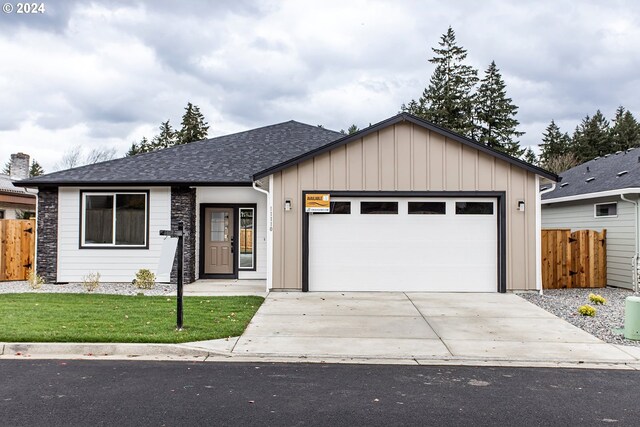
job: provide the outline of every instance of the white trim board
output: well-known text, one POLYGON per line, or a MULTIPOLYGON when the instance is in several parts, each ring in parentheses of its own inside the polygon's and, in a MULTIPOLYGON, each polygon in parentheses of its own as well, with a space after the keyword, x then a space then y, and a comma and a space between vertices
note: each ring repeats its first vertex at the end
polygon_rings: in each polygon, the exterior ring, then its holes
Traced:
POLYGON ((582 200, 613 196, 617 196, 625 194, 640 194, 640 188, 635 187, 629 188, 614 190, 603 191, 601 192, 587 193, 578 195, 562 197, 550 199, 542 200, 540 204, 549 204, 582 200))

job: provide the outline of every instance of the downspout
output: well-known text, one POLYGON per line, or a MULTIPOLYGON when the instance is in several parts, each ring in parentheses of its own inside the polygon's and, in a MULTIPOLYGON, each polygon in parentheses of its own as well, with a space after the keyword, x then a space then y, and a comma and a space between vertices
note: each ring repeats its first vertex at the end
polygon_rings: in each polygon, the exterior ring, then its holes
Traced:
POLYGON ((542 278, 542 265, 541 242, 541 205, 542 195, 554 191, 556 187, 557 183, 553 181, 550 188, 540 191, 540 177, 536 176, 536 252, 536 288, 541 296, 543 295, 542 278))
POLYGON ((640 256, 639 252, 640 248, 640 206, 638 202, 626 198, 624 194, 620 194, 621 200, 631 203, 635 206, 635 224, 636 228, 635 235, 635 253, 631 261, 632 267, 633 289, 636 294, 639 290, 638 276, 639 260, 640 256))
POLYGON ((271 191, 273 184, 273 175, 269 175, 269 191, 263 189, 258 186, 258 181, 253 181, 252 185, 253 189, 266 195, 267 201, 267 269, 266 292, 269 292, 272 288, 272 279, 273 257, 273 195, 271 191))

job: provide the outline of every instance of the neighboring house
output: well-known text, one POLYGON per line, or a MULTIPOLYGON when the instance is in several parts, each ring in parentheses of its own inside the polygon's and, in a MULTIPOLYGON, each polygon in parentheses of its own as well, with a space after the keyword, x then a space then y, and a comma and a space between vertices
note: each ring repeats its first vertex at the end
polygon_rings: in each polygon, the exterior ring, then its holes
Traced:
MULTIPOLYGON (((179 220, 185 224, 185 282, 206 278, 264 279, 271 290, 476 291, 491 292, 540 288, 539 178, 558 179, 555 175, 410 115, 402 113, 350 136, 292 121, 130 157, 58 172, 24 181, 20 185, 39 188, 37 272, 51 282, 76 282, 89 272, 99 271, 104 281, 129 282, 139 268, 157 269, 163 238, 158 231, 177 227, 179 220), (330 213, 307 213, 305 207, 307 194, 330 195, 330 213)), ((175 281, 175 264, 171 279, 175 281)))
POLYGON ((634 281, 638 281, 633 265, 637 263, 639 234, 638 219, 638 197, 640 193, 640 149, 636 148, 596 158, 561 174, 561 181, 553 190, 543 194, 542 207, 542 228, 547 229, 563 228, 572 230, 591 229, 599 231, 606 229, 607 277, 607 285, 632 289, 634 281))
POLYGON ((35 215, 36 205, 36 197, 33 191, 29 192, 25 188, 14 186, 14 181, 26 179, 29 175, 29 156, 23 153, 11 154, 10 171, 10 175, 0 174, 0 219, 21 219, 28 218, 35 215))

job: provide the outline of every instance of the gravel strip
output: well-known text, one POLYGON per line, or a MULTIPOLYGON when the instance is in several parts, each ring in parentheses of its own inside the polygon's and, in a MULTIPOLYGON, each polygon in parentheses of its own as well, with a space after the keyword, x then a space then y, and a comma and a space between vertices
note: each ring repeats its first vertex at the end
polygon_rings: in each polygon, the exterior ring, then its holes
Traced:
MULTIPOLYGON (((149 296, 158 296, 175 295, 177 286, 168 284, 156 284, 154 288, 150 290, 142 290, 137 288, 130 283, 100 283, 99 288, 92 293, 105 294, 130 295, 136 295, 140 293, 149 296)), ((87 293, 81 283, 57 284, 44 284, 40 289, 36 290, 31 289, 26 281, 15 281, 13 282, 0 282, 0 294, 36 292, 43 293, 87 293)))
POLYGON ((634 295, 632 291, 624 289, 607 287, 598 289, 567 289, 545 290, 543 297, 536 293, 516 293, 521 297, 538 306, 599 338, 607 343, 640 346, 640 341, 626 340, 622 334, 617 334, 612 330, 624 327, 624 316, 625 298, 634 295), (583 316, 577 313, 578 307, 587 304, 597 309, 595 317, 583 316), (606 299, 606 305, 596 305, 590 302, 588 297, 590 293, 601 295, 606 299))

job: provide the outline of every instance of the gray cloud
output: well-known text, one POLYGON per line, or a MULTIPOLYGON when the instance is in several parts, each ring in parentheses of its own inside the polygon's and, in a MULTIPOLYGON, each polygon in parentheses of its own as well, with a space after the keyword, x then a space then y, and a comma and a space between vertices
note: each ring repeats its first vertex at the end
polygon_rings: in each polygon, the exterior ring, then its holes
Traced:
POLYGON ((524 5, 500 0, 448 2, 325 1, 321 2, 239 1, 91 1, 47 1, 47 14, 40 16, 0 16, 0 93, 0 159, 8 156, 19 140, 23 151, 38 151, 54 157, 73 144, 108 145, 124 150, 131 141, 152 133, 160 122, 169 118, 177 126, 187 100, 199 104, 210 122, 213 135, 293 119, 340 129, 355 123, 362 127, 396 113, 402 103, 420 96, 434 67, 426 61, 448 25, 454 26, 460 43, 469 50, 468 61, 482 72, 493 59, 506 77, 508 93, 520 107, 518 118, 527 134, 521 139, 524 144, 537 144, 546 125, 553 118, 569 133, 582 117, 599 108, 610 118, 620 103, 640 116, 637 41, 640 37, 640 4, 616 1, 604 5, 596 1, 573 2, 548 0, 524 5), (43 140, 58 148, 49 152, 43 140))

